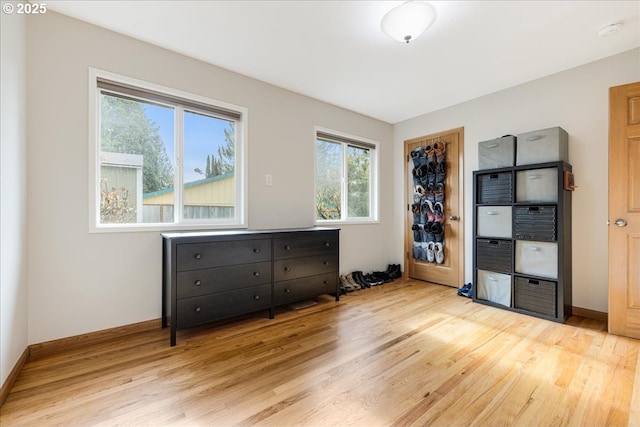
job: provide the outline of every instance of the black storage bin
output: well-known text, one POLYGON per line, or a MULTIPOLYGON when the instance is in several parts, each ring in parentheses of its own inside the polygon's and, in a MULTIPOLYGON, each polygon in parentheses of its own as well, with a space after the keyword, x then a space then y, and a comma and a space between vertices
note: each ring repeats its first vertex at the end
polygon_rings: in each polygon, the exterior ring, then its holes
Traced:
POLYGON ((513 181, 511 172, 496 172, 498 173, 477 174, 477 204, 508 204, 512 203, 513 195, 513 181))
POLYGON ((514 209, 514 237, 520 240, 557 241, 557 219, 556 206, 516 206, 514 209))
POLYGON ((556 294, 557 290, 557 282, 538 280, 515 276, 514 281, 514 307, 547 316, 553 317, 557 316, 556 294))
POLYGON ((476 244, 476 249, 477 259, 476 257, 477 268, 485 270, 507 273, 511 272, 513 256, 513 245, 511 240, 483 239, 477 239, 476 244))

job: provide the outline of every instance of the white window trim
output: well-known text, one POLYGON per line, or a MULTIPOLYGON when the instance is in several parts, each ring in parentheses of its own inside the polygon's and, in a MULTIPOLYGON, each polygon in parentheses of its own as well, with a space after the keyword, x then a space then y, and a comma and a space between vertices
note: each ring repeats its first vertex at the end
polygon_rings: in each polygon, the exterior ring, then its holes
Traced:
MULTIPOLYGON (((89 148, 88 152, 89 176, 89 233, 157 231, 209 229, 235 229, 248 227, 248 155, 247 151, 248 137, 248 108, 182 91, 95 68, 89 67, 88 92, 88 134, 89 148), (100 105, 99 90, 97 84, 97 78, 101 78, 144 89, 164 93, 168 95, 187 99, 241 113, 242 118, 236 126, 237 139, 235 149, 235 155, 242 166, 241 173, 235 175, 236 195, 240 194, 241 198, 238 202, 240 206, 235 206, 236 214, 232 221, 220 221, 210 222, 202 221, 194 222, 186 220, 180 223, 120 224, 100 224, 98 204, 99 184, 99 168, 97 167, 99 159, 100 105)), ((176 157, 174 188, 182 188, 183 181, 181 164, 182 154, 182 148, 181 144, 175 147, 176 157)), ((178 192, 180 204, 173 207, 175 218, 180 218, 179 213, 182 208, 182 192, 178 192)), ((174 132, 178 132, 179 127, 177 125, 174 132)))
MULTIPOLYGON (((319 225, 362 224, 375 224, 379 223, 379 142, 374 140, 318 126, 314 126, 313 136, 314 191, 313 216, 315 225, 319 225), (371 165, 372 165, 370 197, 370 211, 371 215, 366 218, 346 218, 338 220, 321 220, 317 219, 316 206, 316 197, 317 193, 316 182, 317 146, 318 132, 325 133, 373 145, 375 147, 371 152, 371 165)), ((345 191, 346 185, 345 179, 346 175, 346 162, 343 161, 343 165, 342 189, 343 193, 341 198, 342 206, 341 211, 345 212, 346 201, 345 199, 346 195, 345 191)), ((345 149, 343 143, 343 150, 345 149)))

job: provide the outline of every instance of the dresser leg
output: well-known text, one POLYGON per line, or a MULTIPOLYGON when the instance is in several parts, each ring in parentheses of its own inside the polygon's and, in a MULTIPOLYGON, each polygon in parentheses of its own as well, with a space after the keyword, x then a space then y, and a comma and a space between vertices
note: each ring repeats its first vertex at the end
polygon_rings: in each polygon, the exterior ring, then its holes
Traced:
POLYGON ((270 319, 274 319, 275 315, 275 310, 272 306, 269 310, 269 317, 270 319))
POLYGON ((176 328, 172 325, 170 329, 170 346, 175 346, 176 344, 176 328))

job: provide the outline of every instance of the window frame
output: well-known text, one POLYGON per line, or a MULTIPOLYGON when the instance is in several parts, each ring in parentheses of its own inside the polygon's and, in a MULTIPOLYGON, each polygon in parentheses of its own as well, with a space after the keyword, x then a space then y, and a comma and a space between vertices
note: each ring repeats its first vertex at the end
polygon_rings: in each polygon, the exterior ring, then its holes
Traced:
MULTIPOLYGON (((248 108, 144 81, 114 73, 90 67, 88 83, 89 104, 88 108, 89 124, 88 128, 89 148, 88 153, 89 175, 89 233, 116 232, 163 231, 178 230, 247 228, 248 184, 247 150, 248 108), (143 223, 101 224, 99 204, 100 183, 100 97, 102 90, 98 85, 99 80, 108 81, 118 85, 153 94, 165 95, 169 98, 183 100, 187 103, 178 107, 171 105, 174 109, 174 187, 174 221, 169 223, 143 223), (182 129, 183 115, 185 111, 201 113, 216 118, 215 110, 236 113, 239 117, 235 122, 236 139, 234 148, 236 163, 234 172, 236 201, 233 218, 196 220, 183 218, 183 193, 184 189, 183 164, 183 137, 179 134, 182 129)), ((163 104, 152 97, 139 97, 140 101, 158 104, 163 104)), ((226 116, 218 117, 227 120, 226 116)), ((129 94, 129 98, 136 99, 129 94)))
POLYGON ((366 224, 379 223, 379 142, 377 141, 317 126, 315 126, 313 135, 314 157, 314 191, 313 216, 315 225, 350 224, 366 224), (320 139, 341 144, 342 148, 341 183, 341 219, 331 220, 317 219, 317 141, 320 139), (348 173, 347 166, 347 148, 349 145, 360 148, 367 148, 370 152, 370 157, 369 212, 371 214, 367 217, 348 217, 348 184, 347 179, 348 173))

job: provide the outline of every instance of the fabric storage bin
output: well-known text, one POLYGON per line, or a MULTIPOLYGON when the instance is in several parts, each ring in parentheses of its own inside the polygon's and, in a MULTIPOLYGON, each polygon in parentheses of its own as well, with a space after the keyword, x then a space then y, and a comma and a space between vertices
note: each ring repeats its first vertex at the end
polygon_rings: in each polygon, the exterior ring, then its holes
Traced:
POLYGON ((511 272, 513 256, 513 246, 511 240, 481 239, 477 239, 476 244, 476 258, 477 268, 487 270, 509 273, 511 272))
POLYGON ((548 202, 555 203, 558 199, 558 168, 543 168, 541 169, 534 169, 517 171, 515 176, 516 182, 516 202, 548 202))
POLYGON ((476 174, 477 184, 476 188, 477 194, 477 204, 508 204, 512 203, 513 195, 513 176, 511 172, 498 172, 500 173, 476 174))
POLYGON ((500 138, 479 142, 478 147, 478 161, 480 170, 506 167, 510 167, 514 165, 515 153, 516 137, 512 135, 508 135, 500 138))
POLYGON ((521 134, 518 134, 516 148, 516 165, 525 165, 557 161, 563 161, 568 163, 568 133, 560 127, 549 128, 521 134))
POLYGON ((557 278, 558 272, 558 245, 554 242, 526 241, 520 240, 516 240, 515 249, 515 272, 519 273, 551 278, 557 278))
POLYGON ((557 239, 556 206, 516 206, 514 209, 514 239, 553 241, 557 239))
POLYGON ((477 237, 511 238, 512 234, 512 206, 477 206, 477 237))
POLYGON ((511 307, 511 276, 507 274, 503 274, 485 270, 477 269, 477 284, 476 288, 477 294, 477 299, 493 302, 507 307, 511 307))
POLYGON ((531 279, 516 276, 514 279, 514 307, 544 315, 553 317, 557 317, 557 283, 548 281, 531 279))

